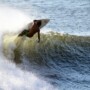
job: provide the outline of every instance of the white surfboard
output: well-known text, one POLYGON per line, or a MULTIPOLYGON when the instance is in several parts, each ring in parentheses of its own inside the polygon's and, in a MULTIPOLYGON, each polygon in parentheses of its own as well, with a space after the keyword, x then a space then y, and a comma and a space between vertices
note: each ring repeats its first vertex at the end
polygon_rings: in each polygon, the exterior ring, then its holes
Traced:
MULTIPOLYGON (((19 34, 18 36, 22 36, 26 34, 24 33, 28 33, 28 30, 33 26, 34 22, 34 21, 30 23, 24 28, 22 30, 19 34)), ((41 22, 41 24, 39 28, 41 29, 43 27, 49 22, 49 19, 39 19, 41 22)))
MULTIPOLYGON (((41 24, 40 29, 44 27, 50 20, 48 19, 39 19, 37 20, 41 20, 41 24)), ((31 28, 33 24, 33 21, 29 23, 25 28, 27 31, 29 27, 30 28, 31 28)))
POLYGON ((50 20, 48 19, 40 19, 42 23, 41 24, 40 29, 46 25, 50 20))

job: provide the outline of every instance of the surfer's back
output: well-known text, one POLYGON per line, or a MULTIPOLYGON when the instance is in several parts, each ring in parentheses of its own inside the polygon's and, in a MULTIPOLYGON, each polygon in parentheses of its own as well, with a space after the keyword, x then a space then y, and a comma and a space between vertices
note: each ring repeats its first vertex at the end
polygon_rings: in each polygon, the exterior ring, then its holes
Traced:
POLYGON ((31 38, 35 33, 39 32, 39 28, 37 24, 35 22, 31 28, 29 28, 29 32, 28 34, 31 38))

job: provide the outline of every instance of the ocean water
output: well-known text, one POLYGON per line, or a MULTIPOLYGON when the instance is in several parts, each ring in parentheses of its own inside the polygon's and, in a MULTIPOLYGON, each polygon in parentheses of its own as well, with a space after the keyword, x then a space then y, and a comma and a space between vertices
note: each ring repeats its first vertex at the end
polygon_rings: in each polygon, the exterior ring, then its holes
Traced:
POLYGON ((90 24, 90 0, 47 0, 49 1, 41 0, 0 0, 0 90, 90 90, 90 24), (18 34, 24 26, 34 19, 40 19, 43 18, 49 18, 50 22, 41 30, 41 42, 37 44, 37 35, 30 39, 24 36, 22 37, 17 37, 18 34))

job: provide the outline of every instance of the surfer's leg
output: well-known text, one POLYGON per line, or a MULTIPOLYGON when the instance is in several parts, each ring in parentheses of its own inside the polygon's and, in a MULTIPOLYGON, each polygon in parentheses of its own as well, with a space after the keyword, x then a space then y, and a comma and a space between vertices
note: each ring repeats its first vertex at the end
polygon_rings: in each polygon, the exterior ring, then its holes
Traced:
POLYGON ((26 34, 30 31, 26 30, 23 30, 18 36, 28 35, 26 34))
POLYGON ((31 38, 29 31, 26 35, 28 38, 31 38))

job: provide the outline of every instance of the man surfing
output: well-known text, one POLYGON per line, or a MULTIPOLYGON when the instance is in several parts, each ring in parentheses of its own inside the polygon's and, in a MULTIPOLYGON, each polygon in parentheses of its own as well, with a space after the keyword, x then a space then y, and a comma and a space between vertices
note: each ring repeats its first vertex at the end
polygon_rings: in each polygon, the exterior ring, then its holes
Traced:
POLYGON ((33 37, 34 34, 38 33, 38 42, 40 42, 40 29, 47 24, 49 20, 47 19, 42 19, 40 20, 34 20, 32 26, 31 25, 28 27, 28 31, 27 29, 25 29, 17 36, 23 36, 24 35, 30 38, 33 37))
POLYGON ((24 35, 30 38, 33 37, 34 34, 37 33, 38 33, 38 42, 40 42, 40 31, 39 27, 41 26, 41 20, 34 20, 33 23, 32 27, 28 27, 28 30, 26 30, 26 29, 21 32, 18 36, 23 36, 24 35))

